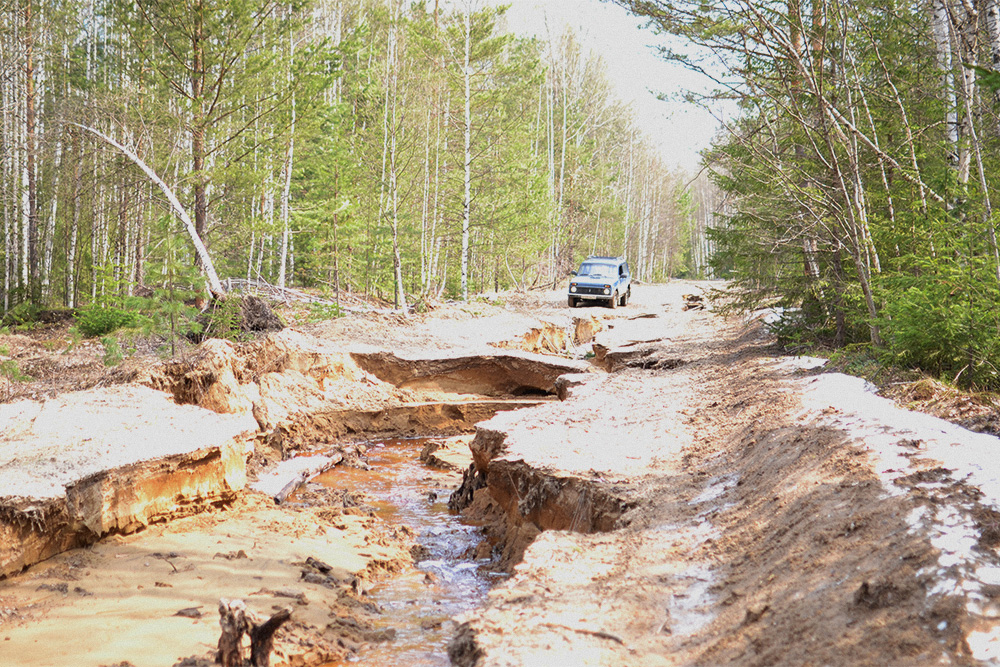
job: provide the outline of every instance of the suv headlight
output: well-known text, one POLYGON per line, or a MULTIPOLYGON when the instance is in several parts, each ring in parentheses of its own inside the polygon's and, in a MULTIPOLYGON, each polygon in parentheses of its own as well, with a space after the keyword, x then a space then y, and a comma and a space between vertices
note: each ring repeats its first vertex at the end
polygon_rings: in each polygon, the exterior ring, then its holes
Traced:
POLYGON ((577 287, 575 284, 571 284, 569 290, 571 292, 577 292, 577 287))
POLYGON ((609 285, 605 285, 604 290, 604 294, 606 295, 610 295, 611 293, 611 289, 609 285))

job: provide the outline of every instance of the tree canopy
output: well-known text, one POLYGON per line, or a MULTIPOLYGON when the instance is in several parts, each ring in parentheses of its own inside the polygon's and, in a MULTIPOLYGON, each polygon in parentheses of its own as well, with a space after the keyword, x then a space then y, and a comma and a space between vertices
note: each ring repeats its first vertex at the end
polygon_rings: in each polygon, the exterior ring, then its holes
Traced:
POLYGON ((709 231, 718 250, 712 260, 718 274, 731 279, 744 307, 784 306, 787 339, 845 345, 864 342, 889 362, 918 366, 928 372, 981 387, 1000 387, 997 355, 1000 350, 1000 266, 993 204, 1000 181, 1000 119, 997 115, 1000 85, 1000 9, 996 0, 890 3, 820 0, 706 2, 618 0, 621 4, 648 18, 653 29, 672 36, 677 48, 664 55, 715 78, 716 96, 738 103, 739 113, 707 157, 724 203, 724 223, 709 231))
POLYGON ((112 304, 180 282, 185 290, 199 290, 199 280, 181 265, 218 273, 220 281, 238 279, 317 289, 334 296, 350 292, 391 299, 400 307, 424 298, 462 297, 481 291, 557 284, 588 253, 628 254, 640 278, 653 280, 708 271, 702 231, 709 216, 699 215, 684 177, 672 172, 643 135, 630 109, 614 97, 608 73, 569 31, 548 43, 514 36, 505 29, 505 10, 468 2, 404 3, 398 0, 203 0, 132 2, 113 0, 11 0, 0 4, 0 169, 2 308, 112 304), (212 262, 201 262, 193 238, 201 239, 212 262))

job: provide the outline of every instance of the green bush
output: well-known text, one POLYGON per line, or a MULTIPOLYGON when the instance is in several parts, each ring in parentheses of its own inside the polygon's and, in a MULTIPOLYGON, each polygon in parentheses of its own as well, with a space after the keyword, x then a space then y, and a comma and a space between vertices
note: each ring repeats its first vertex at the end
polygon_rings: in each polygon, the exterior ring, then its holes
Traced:
POLYGON ((109 336, 101 337, 101 342, 104 347, 105 351, 103 358, 103 362, 105 366, 109 367, 117 365, 124 360, 124 353, 119 342, 114 338, 109 336))
POLYGON ((325 303, 311 302, 309 305, 309 313, 307 319, 308 322, 317 322, 340 318, 344 316, 344 312, 340 306, 334 303, 325 303))
MULTIPOLYGON (((32 378, 22 372, 16 360, 12 359, 0 361, 0 376, 4 377, 13 382, 26 382, 31 380, 32 378)), ((0 346, 0 356, 5 356, 9 355, 9 349, 5 346, 0 346)))
POLYGON ((968 281, 965 267, 957 266, 950 271, 940 270, 935 274, 911 277, 896 290, 885 309, 886 318, 883 324, 883 332, 892 363, 906 367, 914 367, 963 387, 994 389, 1000 387, 1000 372, 996 360, 1000 359, 1000 319, 995 306, 1000 296, 995 281, 987 278, 980 282, 968 281))
POLYGON ((28 302, 24 302, 13 307, 2 319, 3 326, 23 327, 32 325, 36 320, 41 309, 38 305, 28 302))
POLYGON ((94 306, 79 311, 76 317, 77 321, 77 328, 85 337, 92 337, 101 336, 122 328, 140 326, 142 319, 139 313, 106 306, 94 306))
POLYGON ((216 300, 207 314, 207 324, 205 328, 205 338, 210 337, 239 342, 247 338, 241 327, 242 319, 241 300, 237 297, 231 296, 228 298, 216 300))

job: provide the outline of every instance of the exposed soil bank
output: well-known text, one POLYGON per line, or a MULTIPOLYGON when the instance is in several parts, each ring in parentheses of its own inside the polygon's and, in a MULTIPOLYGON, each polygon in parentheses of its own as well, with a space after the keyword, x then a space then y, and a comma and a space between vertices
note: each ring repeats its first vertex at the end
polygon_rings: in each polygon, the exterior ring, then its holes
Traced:
POLYGON ((811 377, 780 359, 760 326, 717 319, 705 312, 681 313, 679 301, 656 318, 636 320, 645 330, 629 330, 628 320, 614 323, 615 340, 597 338, 613 374, 566 383, 565 401, 500 415, 481 425, 472 444, 476 476, 469 475, 458 499, 470 512, 497 510, 496 546, 514 567, 512 580, 492 591, 484 608, 464 615, 450 654, 456 665, 619 665, 982 664, 998 634, 996 533, 994 500, 929 457, 917 436, 883 427, 860 435, 832 417, 849 414, 835 401, 806 413, 799 401, 811 377), (872 451, 876 440, 900 451, 887 465, 872 451), (955 526, 966 532, 950 544, 955 526))
POLYGON ((225 509, 154 526, 134 535, 109 537, 88 549, 66 552, 5 581, 0 589, 0 635, 4 665, 39 665, 64 666, 128 664, 138 666, 211 665, 220 633, 218 607, 220 597, 244 599, 252 611, 265 618, 279 608, 292 608, 292 619, 278 634, 272 665, 313 665, 345 657, 384 637, 371 623, 377 612, 361 593, 373 581, 409 566, 412 534, 372 517, 362 498, 349 496, 347 506, 329 501, 310 507, 276 507, 270 498, 251 493, 225 509), (319 569, 314 563, 329 564, 330 570, 319 569))
MULTIPOLYGON (((277 636, 274 665, 311 665, 343 659, 394 634, 374 623, 380 609, 364 594, 375 581, 412 566, 414 536, 406 525, 376 517, 361 491, 304 492, 312 501, 306 507, 274 507, 269 497, 242 493, 248 475, 269 463, 361 433, 463 433, 496 413, 538 404, 553 392, 557 376, 586 369, 585 363, 513 352, 470 353, 437 348, 440 358, 405 359, 392 353, 349 352, 344 345, 286 331, 246 345, 210 340, 185 359, 134 371, 129 378, 168 393, 133 385, 63 394, 45 403, 27 401, 0 407, 5 457, 0 462, 9 496, 1 501, 2 576, 39 561, 50 560, 0 584, 0 624, 6 664, 209 664, 219 631, 216 610, 220 598, 244 598, 251 612, 264 619, 280 606, 294 606, 293 619, 277 636), (181 519, 215 506, 224 510, 181 519), (88 551, 72 550, 105 537, 88 551)), ((443 455, 438 464, 455 465, 455 454, 443 455)), ((438 639, 437 655, 444 660, 445 636, 438 639)), ((353 482, 363 488, 364 473, 353 482)), ((358 460, 338 453, 336 460, 358 460)))
POLYGON ((153 523, 183 516, 232 501, 247 483, 246 464, 256 429, 254 421, 188 406, 178 406, 164 394, 143 387, 123 386, 109 389, 64 394, 45 402, 22 401, 0 406, 0 576, 7 575, 67 549, 89 544, 111 533, 129 533, 153 523))

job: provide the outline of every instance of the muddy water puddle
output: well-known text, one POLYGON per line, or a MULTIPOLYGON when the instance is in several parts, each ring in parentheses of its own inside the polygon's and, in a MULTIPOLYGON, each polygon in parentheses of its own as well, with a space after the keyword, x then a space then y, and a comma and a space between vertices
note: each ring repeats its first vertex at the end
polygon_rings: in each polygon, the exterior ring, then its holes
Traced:
POLYGON ((332 663, 328 666, 350 664, 410 666, 450 666, 446 647, 454 632, 453 617, 478 606, 483 600, 492 583, 490 574, 481 571, 482 562, 473 561, 470 556, 482 539, 477 527, 466 523, 447 509, 448 495, 460 479, 456 474, 431 469, 419 460, 419 455, 428 438, 384 440, 371 442, 365 456, 371 470, 339 466, 317 477, 312 483, 366 494, 366 504, 375 508, 380 518, 392 524, 407 526, 415 532, 420 549, 415 569, 395 575, 368 591, 368 597, 383 610, 376 622, 377 627, 396 631, 392 641, 372 645, 349 663, 332 663))

